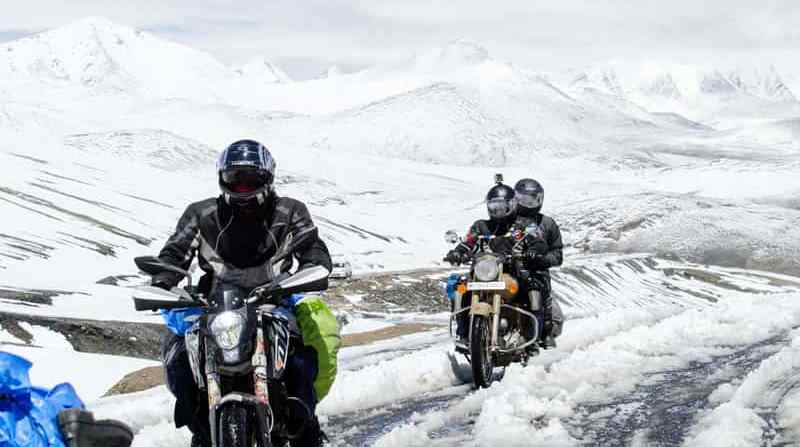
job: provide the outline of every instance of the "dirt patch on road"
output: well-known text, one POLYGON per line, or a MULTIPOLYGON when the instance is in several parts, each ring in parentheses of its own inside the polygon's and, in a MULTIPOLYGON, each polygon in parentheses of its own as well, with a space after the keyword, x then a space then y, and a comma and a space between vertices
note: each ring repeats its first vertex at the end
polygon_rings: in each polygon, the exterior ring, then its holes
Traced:
POLYGON ((110 389, 104 396, 109 396, 132 393, 142 391, 161 385, 165 383, 164 369, 160 366, 151 366, 128 374, 110 389))
POLYGON ((406 313, 410 312, 429 313, 436 313, 449 310, 449 305, 442 285, 446 278, 446 272, 442 270, 434 271, 419 271, 404 273, 374 274, 368 276, 355 278, 342 282, 335 282, 325 293, 325 300, 336 309, 356 309, 361 311, 385 313, 406 313), (352 298, 356 296, 360 299, 356 303, 352 298))
POLYGON ((372 331, 344 335, 342 338, 342 347, 349 347, 369 344, 377 341, 399 337, 405 335, 432 330, 441 327, 435 325, 414 323, 416 324, 406 324, 396 325, 372 331))
MULTIPOLYGON (((349 347, 369 344, 375 342, 420 332, 428 331, 442 327, 428 324, 401 324, 381 329, 342 336, 342 347, 349 347)), ((145 368, 128 374, 110 389, 105 396, 133 393, 145 390, 165 384, 165 379, 163 368, 159 366, 145 368)))

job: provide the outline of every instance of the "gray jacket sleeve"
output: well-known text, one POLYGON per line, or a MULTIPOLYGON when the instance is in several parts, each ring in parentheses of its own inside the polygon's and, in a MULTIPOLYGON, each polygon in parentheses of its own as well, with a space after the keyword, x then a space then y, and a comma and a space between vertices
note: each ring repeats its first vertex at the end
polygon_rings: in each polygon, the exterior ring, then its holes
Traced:
MULTIPOLYGON (((190 267, 198 247, 199 219, 199 215, 191 204, 184 212, 178 223, 174 233, 167 241, 158 256, 163 262, 179 267, 186 270, 190 267)), ((161 275, 168 276, 174 280, 176 284, 180 279, 180 275, 171 272, 167 272, 161 275)))
POLYGON ((303 203, 297 202, 290 221, 290 231, 295 239, 300 241, 298 245, 294 248, 293 253, 301 266, 308 265, 317 265, 322 266, 331 271, 332 269, 332 261, 327 246, 319 236, 317 227, 313 222, 309 212, 307 208, 303 203))
POLYGON ((563 245, 561 233, 557 223, 552 218, 546 217, 543 222, 545 225, 545 235, 548 246, 548 253, 544 256, 549 268, 562 265, 563 259, 563 252, 562 254, 563 245))

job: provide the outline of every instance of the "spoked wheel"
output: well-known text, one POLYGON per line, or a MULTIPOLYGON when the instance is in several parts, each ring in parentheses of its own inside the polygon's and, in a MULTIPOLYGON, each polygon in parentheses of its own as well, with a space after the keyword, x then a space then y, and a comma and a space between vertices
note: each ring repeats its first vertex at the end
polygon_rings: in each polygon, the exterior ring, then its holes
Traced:
POLYGON ((487 317, 480 315, 474 315, 472 324, 470 344, 471 364, 473 376, 473 380, 477 388, 489 386, 492 380, 492 375, 494 367, 490 347, 491 341, 491 337, 489 321, 487 317))
POLYGON ((238 405, 227 405, 222 408, 219 420, 220 422, 220 432, 221 443, 220 447, 256 447, 255 434, 250 425, 248 409, 238 405))

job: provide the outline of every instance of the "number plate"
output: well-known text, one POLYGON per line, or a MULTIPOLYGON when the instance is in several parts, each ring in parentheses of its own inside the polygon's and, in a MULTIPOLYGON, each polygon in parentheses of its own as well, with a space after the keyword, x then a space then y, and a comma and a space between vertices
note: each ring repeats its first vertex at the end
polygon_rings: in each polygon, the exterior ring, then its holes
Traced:
POLYGON ((467 290, 474 291, 501 290, 505 290, 506 286, 505 282, 501 281, 496 281, 492 282, 469 282, 467 285, 467 290))

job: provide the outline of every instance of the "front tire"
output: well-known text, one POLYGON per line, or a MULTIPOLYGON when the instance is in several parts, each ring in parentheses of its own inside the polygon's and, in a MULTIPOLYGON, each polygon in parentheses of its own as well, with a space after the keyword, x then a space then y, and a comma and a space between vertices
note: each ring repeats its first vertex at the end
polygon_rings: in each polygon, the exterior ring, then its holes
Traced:
POLYGON ((227 405, 222 408, 219 418, 220 425, 219 430, 221 443, 220 447, 252 447, 256 445, 254 437, 254 432, 250 426, 249 416, 247 408, 237 405, 227 405))
POLYGON ((491 384, 494 367, 491 352, 491 336, 489 320, 486 316, 478 315, 474 315, 472 323, 470 342, 471 365, 475 386, 479 388, 486 388, 491 384))

